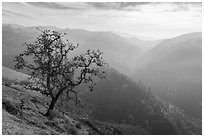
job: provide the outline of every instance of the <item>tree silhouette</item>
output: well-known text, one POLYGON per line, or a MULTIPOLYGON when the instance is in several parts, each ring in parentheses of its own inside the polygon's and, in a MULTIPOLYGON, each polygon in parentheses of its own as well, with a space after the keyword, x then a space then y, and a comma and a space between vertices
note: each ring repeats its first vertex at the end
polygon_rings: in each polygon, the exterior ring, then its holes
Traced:
POLYGON ((29 72, 31 77, 30 78, 32 82, 28 86, 29 89, 34 89, 39 91, 46 96, 52 98, 48 109, 45 115, 49 117, 51 110, 53 110, 56 103, 60 95, 66 92, 68 97, 70 94, 74 94, 77 100, 77 92, 73 89, 83 83, 89 83, 89 88, 92 92, 93 87, 96 83, 94 81, 94 77, 103 78, 104 71, 101 69, 105 64, 101 56, 103 53, 98 50, 88 50, 83 54, 77 56, 71 57, 69 53, 73 52, 79 45, 74 45, 67 40, 63 42, 62 36, 67 35, 55 31, 43 30, 41 35, 37 37, 37 40, 31 43, 25 43, 26 49, 24 52, 15 57, 15 61, 17 62, 15 66, 16 69, 22 69, 26 68, 29 72))

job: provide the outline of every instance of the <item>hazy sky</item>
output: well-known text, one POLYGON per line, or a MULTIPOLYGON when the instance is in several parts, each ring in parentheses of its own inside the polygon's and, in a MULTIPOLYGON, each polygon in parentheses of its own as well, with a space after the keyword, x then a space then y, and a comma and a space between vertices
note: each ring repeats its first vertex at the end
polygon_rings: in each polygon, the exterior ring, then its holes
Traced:
POLYGON ((159 3, 129 2, 128 3, 124 2, 117 3, 115 2, 110 3, 96 2, 83 3, 79 2, 73 3, 68 2, 68 3, 42 3, 5 3, 5 1, 2 5, 2 19, 3 23, 10 23, 22 25, 27 26, 50 25, 55 26, 62 28, 80 28, 89 30, 94 31, 110 31, 115 32, 121 35, 128 36, 141 36, 147 38, 159 39, 162 38, 174 37, 178 35, 191 32, 202 31, 202 3, 159 3))

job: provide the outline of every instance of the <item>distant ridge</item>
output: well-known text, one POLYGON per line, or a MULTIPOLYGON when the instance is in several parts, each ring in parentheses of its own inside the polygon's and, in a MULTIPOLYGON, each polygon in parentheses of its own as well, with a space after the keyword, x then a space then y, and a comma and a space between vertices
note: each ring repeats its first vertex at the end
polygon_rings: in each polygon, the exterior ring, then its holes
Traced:
POLYGON ((146 52, 142 55, 138 59, 135 63, 135 72, 130 75, 134 80, 143 80, 144 84, 150 86, 153 92, 162 99, 166 101, 170 101, 175 104, 182 108, 187 112, 192 115, 201 118, 202 114, 202 105, 200 105, 202 101, 202 32, 196 32, 194 33, 184 34, 173 38, 164 40, 154 47, 146 52))

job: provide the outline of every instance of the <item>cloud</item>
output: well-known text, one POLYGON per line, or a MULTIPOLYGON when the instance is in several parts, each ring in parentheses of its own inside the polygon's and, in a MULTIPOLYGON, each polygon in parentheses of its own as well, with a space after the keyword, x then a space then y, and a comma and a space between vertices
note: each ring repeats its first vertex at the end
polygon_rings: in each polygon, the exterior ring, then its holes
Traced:
POLYGON ((66 9, 77 9, 77 8, 66 6, 58 3, 50 2, 28 2, 28 4, 35 6, 44 8, 57 9, 63 9, 61 10, 66 9))
POLYGON ((202 3, 169 3, 155 2, 151 3, 135 2, 110 2, 98 2, 92 3, 94 2, 83 3, 79 2, 53 3, 2 3, 3 14, 2 19, 3 23, 15 23, 26 26, 47 25, 56 26, 60 28, 74 28, 85 29, 95 31, 109 31, 120 32, 143 35, 148 37, 161 38, 177 36, 177 35, 190 32, 201 31, 202 25, 202 19, 201 15, 202 7, 202 3))
POLYGON ((86 3, 96 8, 101 9, 119 9, 120 7, 120 3, 118 2, 88 2, 86 3))
MULTIPOLYGON (((171 6, 167 8, 169 9, 165 9, 162 11, 169 11, 173 12, 182 11, 187 11, 191 9, 193 7, 200 8, 202 7, 202 3, 200 2, 88 2, 86 3, 92 6, 97 9, 114 10, 135 11, 144 11, 143 8, 146 7, 154 7, 155 9, 160 6, 170 5, 171 6)), ((160 10, 159 12, 161 12, 160 10)))
POLYGON ((17 16, 23 17, 26 18, 31 18, 33 17, 22 14, 11 11, 3 9, 2 11, 3 15, 17 16))
POLYGON ((151 4, 153 2, 121 2, 120 6, 122 7, 120 8, 126 9, 128 7, 135 7, 147 5, 151 4))
POLYGON ((192 9, 193 8, 201 9, 202 7, 202 3, 200 2, 174 2, 176 3, 171 3, 174 8, 173 7, 171 11, 173 12, 184 11, 188 11, 192 9))
POLYGON ((135 6, 150 4, 150 2, 87 2, 87 4, 91 5, 96 8, 101 9, 107 9, 122 10, 127 10, 126 7, 137 7, 135 6))

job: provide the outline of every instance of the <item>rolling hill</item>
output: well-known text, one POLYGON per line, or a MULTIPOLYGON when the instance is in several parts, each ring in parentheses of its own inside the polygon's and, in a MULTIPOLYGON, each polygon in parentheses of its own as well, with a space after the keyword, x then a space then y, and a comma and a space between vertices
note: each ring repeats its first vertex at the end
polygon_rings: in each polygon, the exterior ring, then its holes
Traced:
POLYGON ((162 40, 149 41, 140 39, 136 37, 126 37, 127 40, 131 43, 137 46, 142 52, 141 53, 145 52, 146 51, 151 49, 162 41, 162 40))
POLYGON ((150 50, 145 53, 136 61, 135 72, 130 76, 135 80, 143 80, 144 84, 150 86, 152 90, 157 96, 166 101, 169 101, 174 104, 182 108, 191 115, 201 118, 202 105, 202 45, 202 33, 190 33, 192 34, 187 34, 174 38, 165 40, 160 43, 150 50))
MULTIPOLYGON (((66 29, 62 30, 51 26, 39 27, 41 29, 55 29, 63 33, 66 32, 67 36, 64 38, 68 38, 70 42, 77 43, 81 45, 74 54, 78 54, 83 52, 87 49, 100 49, 104 54, 104 58, 112 68, 106 70, 108 78, 98 81, 93 93, 89 93, 85 87, 78 87, 77 91, 81 91, 80 98, 92 106, 91 110, 92 112, 90 116, 97 120, 129 125, 136 127, 140 127, 151 134, 201 134, 201 112, 202 100, 201 95, 202 90, 201 79, 202 58, 201 33, 186 34, 175 38, 161 41, 158 45, 147 48, 144 54, 141 54, 141 51, 137 45, 137 43, 132 43, 126 39, 110 32, 95 32, 79 29, 66 29), (130 77, 136 81, 141 80, 147 85, 151 86, 152 92, 156 93, 157 98, 151 93, 150 88, 146 88, 143 84, 131 80, 130 77), (198 118, 193 118, 187 114, 189 114, 198 118), (163 101, 159 100, 157 97, 160 97, 163 101), (124 75, 129 75, 129 77, 124 75)), ((2 45, 3 51, 2 57, 3 65, 3 78, 13 79, 28 77, 25 74, 21 76, 21 72, 14 72, 14 57, 24 50, 23 42, 33 42, 40 33, 33 27, 27 27, 11 25, 3 25, 2 45)), ((58 109, 65 108, 65 111, 70 112, 69 108, 66 108, 68 102, 65 101, 65 106, 58 105, 58 109)))
POLYGON ((196 130, 196 128, 192 128, 197 124, 196 120, 190 117, 181 109, 170 103, 164 102, 155 97, 146 87, 140 84, 134 82, 126 76, 112 69, 106 71, 107 74, 107 78, 98 82, 94 90, 94 92, 85 94, 82 95, 82 99, 93 105, 92 109, 93 113, 92 116, 97 119, 104 121, 115 121, 119 123, 126 123, 134 125, 140 125, 152 134, 190 134, 196 130), (190 132, 186 130, 187 128, 190 132))
MULTIPOLYGON (((133 63, 135 59, 139 53, 139 51, 138 47, 134 45, 129 42, 126 39, 115 34, 110 32, 93 32, 85 30, 79 29, 62 29, 64 30, 51 26, 36 26, 42 30, 46 29, 55 30, 68 34, 63 38, 65 39, 69 39, 70 42, 75 44, 79 43, 80 45, 75 54, 84 52, 88 49, 100 49, 104 54, 104 59, 108 62, 111 67, 113 67, 124 74, 129 74, 132 69, 133 63)), ((9 68, 14 69, 14 64, 13 60, 16 55, 24 49, 23 43, 28 42, 33 42, 40 33, 41 32, 36 29, 36 27, 12 27, 15 25, 4 24, 2 30, 2 37, 3 57, 2 55, 3 62, 3 66, 5 66, 9 68)))
MULTIPOLYGON (((117 134, 161 134, 165 135, 170 134, 201 134, 201 120, 192 118, 185 114, 182 110, 175 106, 171 104, 160 101, 150 92, 142 85, 136 83, 131 80, 126 76, 120 73, 113 69, 108 69, 106 72, 107 78, 97 82, 97 86, 94 88, 94 92, 90 93, 86 92, 86 88, 82 87, 77 90, 81 90, 80 98, 84 101, 92 106, 91 109, 92 113, 89 114, 88 122, 82 123, 83 127, 86 126, 92 127, 98 134, 109 133, 114 134, 114 132, 109 131, 109 129, 104 130, 103 128, 108 128, 108 126, 112 126, 113 129, 117 130, 117 134), (121 128, 119 131, 119 126, 121 128), (97 130, 94 128, 97 127, 97 130)), ((7 87, 4 86, 3 90, 4 114, 3 119, 7 117, 12 117, 6 113, 9 113, 20 118, 18 121, 26 120, 29 121, 35 118, 42 119, 42 121, 36 120, 31 125, 36 128, 36 127, 40 128, 41 132, 50 132, 50 127, 45 127, 47 123, 45 118, 42 117, 38 111, 44 112, 46 107, 45 103, 41 103, 47 101, 47 99, 41 95, 34 91, 28 91, 24 89, 19 86, 10 86, 6 85, 7 87), (13 112, 15 109, 9 109, 11 104, 13 108, 23 97, 22 96, 26 95, 26 102, 31 102, 25 105, 28 107, 32 107, 32 113, 26 109, 22 112, 25 114, 20 116, 13 112), (38 103, 31 101, 35 99, 34 98, 38 100, 38 103), (26 116, 33 114, 30 119, 26 116), (37 105, 37 108, 29 105, 37 105), (10 99, 15 97, 14 101, 10 99), (18 92, 22 92, 21 94, 18 92)), ((71 110, 69 106, 70 102, 66 100, 59 100, 57 105, 58 111, 62 110, 70 115, 70 110, 71 110)), ((52 127, 58 132, 65 132, 64 128, 61 126, 64 125, 55 119, 54 120, 60 125, 53 125, 52 127)), ((75 122, 84 117, 83 115, 75 118, 75 122)), ((30 126, 30 123, 27 124, 23 122, 20 122, 25 124, 20 127, 30 126)), ((10 71, 15 75, 13 70, 7 69, 3 69, 3 74, 5 70, 10 71)), ((16 76, 21 77, 19 72, 17 72, 16 76)), ((5 128, 6 123, 3 123, 3 128, 5 128)), ((34 132, 29 127, 30 132, 34 132)), ((35 130, 36 133, 39 130, 35 130)), ((22 78, 24 75, 22 73, 22 78)), ((19 111, 18 109, 14 111, 19 111)))

